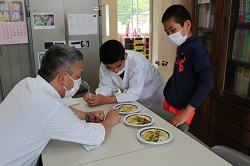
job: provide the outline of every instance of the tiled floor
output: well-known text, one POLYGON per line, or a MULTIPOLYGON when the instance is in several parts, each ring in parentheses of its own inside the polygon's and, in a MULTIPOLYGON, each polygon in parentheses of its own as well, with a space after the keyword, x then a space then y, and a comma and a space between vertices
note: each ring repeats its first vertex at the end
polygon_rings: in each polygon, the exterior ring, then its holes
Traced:
POLYGON ((201 144, 207 148, 210 149, 210 147, 206 145, 206 144, 201 141, 196 137, 189 132, 186 134, 188 135, 194 139, 201 144))

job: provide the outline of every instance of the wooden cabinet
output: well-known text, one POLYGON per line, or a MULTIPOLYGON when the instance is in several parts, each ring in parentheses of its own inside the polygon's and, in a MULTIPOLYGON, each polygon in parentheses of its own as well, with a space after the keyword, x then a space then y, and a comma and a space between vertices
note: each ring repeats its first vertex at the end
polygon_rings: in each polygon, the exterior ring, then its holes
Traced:
POLYGON ((133 38, 126 37, 122 37, 121 40, 121 42, 124 46, 126 50, 134 50, 143 54, 148 60, 149 58, 149 37, 131 37, 133 38))
POLYGON ((202 41, 207 48, 210 55, 212 69, 213 73, 214 85, 212 91, 202 105, 197 109, 196 114, 190 127, 190 132, 210 146, 221 144, 231 147, 244 153, 250 155, 250 80, 249 82, 250 74, 250 0, 194 0, 194 7, 193 28, 195 36, 202 41))

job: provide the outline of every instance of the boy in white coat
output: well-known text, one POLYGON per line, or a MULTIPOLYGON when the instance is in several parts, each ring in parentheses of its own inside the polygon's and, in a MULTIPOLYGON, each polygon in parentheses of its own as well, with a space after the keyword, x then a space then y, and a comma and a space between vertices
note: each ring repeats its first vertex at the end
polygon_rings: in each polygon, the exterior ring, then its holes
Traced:
POLYGON ((100 82, 99 86, 96 90, 96 95, 90 94, 86 94, 83 99, 91 106, 95 106, 104 104, 113 103, 130 102, 137 101, 146 107, 157 106, 163 107, 163 102, 164 98, 163 93, 164 85, 164 81, 162 77, 155 67, 145 57, 145 56, 138 52, 130 50, 125 50, 123 46, 119 41, 115 40, 109 40, 103 44, 100 48, 100 59, 101 63, 100 68, 100 82), (119 93, 115 93, 118 87, 121 92, 119 93))

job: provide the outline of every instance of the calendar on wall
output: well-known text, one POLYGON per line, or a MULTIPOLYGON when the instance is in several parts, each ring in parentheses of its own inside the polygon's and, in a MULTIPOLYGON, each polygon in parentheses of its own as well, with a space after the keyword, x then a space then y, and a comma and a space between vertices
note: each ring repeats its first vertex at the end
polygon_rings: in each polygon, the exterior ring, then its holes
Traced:
POLYGON ((9 0, 0 0, 0 44, 13 44, 24 43, 28 43, 28 37, 26 19, 24 7, 24 0, 17 0, 13 1, 9 0))

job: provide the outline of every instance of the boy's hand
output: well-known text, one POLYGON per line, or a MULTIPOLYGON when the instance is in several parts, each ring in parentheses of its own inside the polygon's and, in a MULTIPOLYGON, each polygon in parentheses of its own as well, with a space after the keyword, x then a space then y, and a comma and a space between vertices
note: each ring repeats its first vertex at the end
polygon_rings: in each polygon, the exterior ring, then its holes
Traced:
POLYGON ((187 106, 184 111, 183 110, 181 114, 174 117, 170 122, 171 124, 177 127, 182 124, 186 122, 191 114, 191 113, 195 111, 195 108, 190 105, 187 105, 187 106))
POLYGON ((90 106, 95 106, 105 104, 105 96, 104 96, 100 94, 94 95, 93 94, 87 98, 87 102, 89 105, 90 106))
POLYGON ((86 93, 83 97, 83 99, 87 102, 89 97, 93 96, 93 94, 88 92, 89 93, 86 93))
POLYGON ((176 116, 169 122, 176 127, 177 127, 182 124, 186 122, 186 121, 189 117, 189 114, 186 112, 184 111, 179 115, 176 116))

